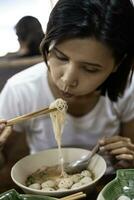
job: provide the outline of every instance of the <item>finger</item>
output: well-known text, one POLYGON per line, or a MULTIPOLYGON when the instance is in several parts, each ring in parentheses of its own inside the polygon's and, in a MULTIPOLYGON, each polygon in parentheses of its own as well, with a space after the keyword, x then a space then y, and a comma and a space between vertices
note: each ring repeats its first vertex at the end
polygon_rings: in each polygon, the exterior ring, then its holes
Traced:
POLYGON ((0 143, 3 144, 11 133, 12 131, 12 127, 11 126, 7 126, 3 131, 1 135, 0 136, 0 143))
POLYGON ((106 136, 102 138, 99 142, 101 145, 105 145, 110 143, 115 142, 120 140, 120 136, 117 136, 107 137, 106 136))
POLYGON ((134 150, 134 145, 132 144, 123 144, 125 145, 120 146, 122 145, 116 145, 115 144, 116 148, 111 148, 111 150, 109 150, 111 154, 115 154, 128 153, 128 154, 131 153, 133 154, 134 150))
POLYGON ((0 119, 0 132, 5 128, 7 121, 4 119, 0 119))
POLYGON ((126 137, 118 136, 113 136, 111 137, 105 137, 103 138, 99 141, 100 145, 106 145, 112 143, 118 142, 119 141, 123 141, 129 143, 131 143, 131 139, 126 137))
POLYGON ((134 144, 130 143, 128 147, 128 148, 134 152, 134 144))
POLYGON ((111 151, 110 150, 110 154, 114 155, 123 154, 132 154, 133 156, 133 151, 132 151, 126 147, 121 147, 123 148, 118 148, 111 151))
POLYGON ((134 160, 134 156, 131 154, 122 154, 115 156, 117 160, 124 160, 133 161, 134 160))
POLYGON ((0 119, 0 123, 5 123, 8 122, 4 119, 0 119))
POLYGON ((123 141, 117 141, 119 142, 110 143, 106 145, 103 146, 103 150, 110 151, 121 148, 125 147, 130 148, 129 146, 131 146, 129 144, 123 141))
POLYGON ((7 124, 6 120, 2 119, 0 119, 0 129, 3 129, 4 126, 5 128, 6 122, 7 124))
POLYGON ((106 150, 109 151, 119 148, 124 147, 128 147, 126 148, 130 149, 134 151, 134 144, 132 144, 130 139, 128 138, 123 139, 121 136, 122 140, 119 140, 115 142, 110 142, 112 143, 105 144, 102 146, 100 146, 104 148, 99 148, 104 150, 102 151, 106 150))
POLYGON ((0 132, 2 132, 2 131, 5 127, 6 126, 3 122, 1 125, 0 123, 0 132))

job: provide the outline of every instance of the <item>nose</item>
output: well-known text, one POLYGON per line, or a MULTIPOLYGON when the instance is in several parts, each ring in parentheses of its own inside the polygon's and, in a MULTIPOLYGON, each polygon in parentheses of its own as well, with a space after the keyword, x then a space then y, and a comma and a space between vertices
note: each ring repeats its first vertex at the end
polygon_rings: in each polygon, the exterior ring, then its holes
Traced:
POLYGON ((77 67, 72 64, 71 64, 67 66, 66 67, 65 71, 64 71, 62 76, 61 77, 62 83, 64 87, 64 91, 68 88, 76 88, 78 85, 78 76, 76 68, 77 67))

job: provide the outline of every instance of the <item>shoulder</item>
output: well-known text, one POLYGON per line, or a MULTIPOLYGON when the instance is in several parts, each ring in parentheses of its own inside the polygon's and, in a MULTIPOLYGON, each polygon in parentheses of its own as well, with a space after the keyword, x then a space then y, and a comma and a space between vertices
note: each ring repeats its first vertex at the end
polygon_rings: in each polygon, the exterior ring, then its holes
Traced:
POLYGON ((131 81, 129 78, 127 86, 122 97, 121 96, 115 104, 114 102, 114 107, 118 114, 118 115, 122 122, 127 122, 133 119, 134 119, 134 76, 133 74, 131 81))
POLYGON ((12 86, 18 86, 24 84, 24 85, 29 83, 33 83, 37 81, 42 80, 42 76, 43 77, 45 78, 45 74, 47 74, 47 68, 44 62, 37 64, 22 71, 16 74, 10 78, 8 79, 7 83, 12 86))
POLYGON ((4 116, 8 117, 10 112, 11 114, 10 118, 11 117, 22 114, 30 112, 33 110, 38 109, 43 105, 45 104, 46 98, 45 94, 46 94, 49 90, 47 82, 47 68, 44 63, 40 63, 18 73, 9 79, 8 81, 1 92, 0 97, 0 112, 6 113, 4 116), (46 91, 46 93, 42 92, 42 91, 46 91), (5 107, 6 104, 6 109, 5 107))
POLYGON ((131 97, 134 98, 134 75, 132 75, 132 77, 128 79, 128 82, 124 92, 123 96, 119 98, 119 102, 122 102, 127 100, 131 97))

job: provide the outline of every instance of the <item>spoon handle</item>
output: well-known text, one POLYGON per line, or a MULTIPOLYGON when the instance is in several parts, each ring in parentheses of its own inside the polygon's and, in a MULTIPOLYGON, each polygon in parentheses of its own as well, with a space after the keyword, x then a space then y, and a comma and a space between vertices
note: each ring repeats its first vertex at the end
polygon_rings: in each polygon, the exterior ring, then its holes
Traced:
POLYGON ((88 159, 87 157, 88 161, 89 163, 91 159, 95 154, 96 153, 97 153, 99 149, 99 145, 100 146, 98 142, 93 148, 91 151, 91 152, 88 157, 88 159))

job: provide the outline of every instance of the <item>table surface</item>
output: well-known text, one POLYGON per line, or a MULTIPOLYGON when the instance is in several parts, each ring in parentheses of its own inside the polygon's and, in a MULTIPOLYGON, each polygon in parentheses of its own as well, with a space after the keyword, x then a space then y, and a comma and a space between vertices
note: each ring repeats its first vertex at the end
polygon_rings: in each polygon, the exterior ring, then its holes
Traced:
MULTIPOLYGON (((82 199, 85 200, 83 199, 88 200, 90 200, 88 199, 95 200, 96 200, 99 193, 107 183, 115 178, 115 175, 110 175, 112 176, 103 176, 97 184, 93 190, 93 191, 86 195, 88 196, 85 198, 82 199)), ((21 194, 24 193, 18 186, 14 183, 13 182, 10 177, 10 181, 8 183, 3 180, 3 184, 0 180, 0 194, 11 189, 14 189, 21 194)))

